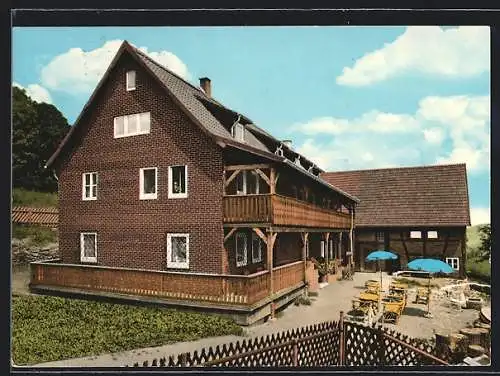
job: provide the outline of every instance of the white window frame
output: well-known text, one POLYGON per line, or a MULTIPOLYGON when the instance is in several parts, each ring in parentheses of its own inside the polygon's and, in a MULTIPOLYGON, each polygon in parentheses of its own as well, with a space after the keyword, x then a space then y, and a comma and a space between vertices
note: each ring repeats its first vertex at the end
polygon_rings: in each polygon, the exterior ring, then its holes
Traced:
POLYGON ((460 266, 459 258, 457 257, 447 257, 446 259, 446 263, 450 265, 454 270, 458 271, 460 266), (455 261, 456 263, 456 268, 454 265, 455 261), (451 260, 451 264, 450 262, 451 260))
POLYGON ((82 176, 82 200, 87 201, 97 200, 98 177, 98 172, 89 172, 87 173, 83 173, 82 176), (90 188, 90 194, 92 194, 92 188, 94 188, 94 190, 95 196, 91 196, 87 197, 86 194, 86 176, 90 174, 90 178, 91 182, 89 186, 90 188), (95 174, 95 182, 93 178, 93 177, 95 174))
POLYGON ((231 133, 233 138, 240 142, 245 142, 245 127, 243 124, 239 123, 235 123, 232 127, 231 129, 231 133), (237 133, 236 129, 238 128, 241 129, 241 138, 237 138, 237 133))
POLYGON ((422 232, 420 231, 410 231, 410 238, 413 239, 421 239, 422 237, 422 232))
POLYGON ((236 266, 238 267, 242 267, 247 265, 248 261, 248 243, 247 234, 243 233, 237 233, 235 236, 235 252, 236 266), (237 258, 238 250, 238 240, 239 238, 244 239, 244 242, 245 246, 243 249, 243 260, 244 261, 238 262, 238 256, 237 258))
POLYGON ((427 238, 430 239, 438 239, 438 231, 432 231, 432 230, 427 232, 427 238))
POLYGON ((80 235, 80 249, 81 253, 80 258, 81 262, 84 262, 97 263, 97 254, 98 250, 97 237, 97 233, 95 232, 81 232, 80 235), (93 235, 95 239, 95 256, 93 257, 85 256, 84 249, 84 239, 85 235, 93 235))
POLYGON ((137 113, 119 116, 114 118, 114 138, 120 138, 133 136, 145 134, 149 134, 151 129, 151 112, 143 112, 141 113, 137 113), (136 123, 137 127, 134 132, 128 132, 128 123, 130 118, 136 117, 136 123), (141 130, 141 116, 149 116, 149 128, 146 130, 141 130), (117 119, 123 118, 124 126, 124 133, 120 135, 117 134, 117 119))
POLYGON ((377 242, 381 243, 385 242, 385 232, 383 231, 376 231, 375 235, 376 239, 377 242))
POLYGON ((158 195, 158 168, 156 167, 148 167, 144 168, 140 168, 139 175, 139 199, 142 200, 146 200, 157 199, 158 195), (155 170, 155 192, 153 193, 144 193, 144 171, 146 171, 147 170, 155 170))
POLYGON ((168 233, 167 236, 167 268, 185 269, 189 269, 189 233, 168 233), (171 241, 173 237, 186 237, 186 262, 177 262, 171 261, 172 251, 172 241, 171 241))
POLYGON ((132 91, 136 89, 136 71, 134 70, 130 70, 126 72, 126 90, 128 91, 132 91), (129 85, 133 82, 133 86, 129 85), (132 81, 131 76, 133 76, 133 80, 132 81))
POLYGON ((168 198, 187 198, 188 196, 188 169, 187 165, 172 165, 174 166, 169 166, 168 171, 168 198), (183 193, 174 193, 173 190, 173 183, 172 168, 175 167, 184 167, 185 169, 185 192, 183 193))
POLYGON ((252 240, 251 246, 252 250, 252 263, 257 263, 262 261, 263 260, 262 249, 262 243, 260 238, 257 234, 253 233, 251 238, 252 240), (254 241, 257 240, 258 242, 258 257, 255 257, 254 241))

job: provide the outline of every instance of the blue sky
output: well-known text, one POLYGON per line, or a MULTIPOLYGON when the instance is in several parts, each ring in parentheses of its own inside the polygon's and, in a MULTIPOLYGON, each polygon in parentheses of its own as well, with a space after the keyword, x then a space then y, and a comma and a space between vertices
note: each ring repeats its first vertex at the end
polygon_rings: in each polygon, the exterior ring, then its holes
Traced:
POLYGON ((440 28, 436 27, 335 27, 171 27, 13 28, 13 83, 25 88, 34 99, 55 104, 71 123, 75 120, 120 43, 124 39, 144 50, 169 68, 195 84, 201 76, 211 77, 213 96, 226 105, 245 114, 257 124, 279 138, 293 139, 294 148, 316 161, 325 170, 343 170, 443 163, 467 163, 472 223, 490 222, 490 72, 489 29, 485 27, 440 28))

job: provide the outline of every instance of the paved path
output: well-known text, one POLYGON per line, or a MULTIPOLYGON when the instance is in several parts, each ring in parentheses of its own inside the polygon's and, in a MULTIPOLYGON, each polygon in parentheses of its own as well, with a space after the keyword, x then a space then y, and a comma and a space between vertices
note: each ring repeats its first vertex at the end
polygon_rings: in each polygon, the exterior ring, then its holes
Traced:
MULTIPOLYGON (((35 365, 41 367, 119 367, 127 365, 132 365, 136 362, 141 364, 146 360, 150 362, 155 358, 167 357, 171 355, 175 356, 183 352, 192 352, 206 347, 215 346, 248 338, 258 337, 326 321, 338 320, 340 311, 348 312, 351 307, 351 300, 364 290, 364 282, 369 279, 378 279, 380 274, 366 273, 356 273, 353 281, 335 281, 321 290, 318 297, 313 297, 313 303, 309 306, 303 305, 299 306, 291 305, 279 314, 278 319, 246 328, 246 337, 226 336, 206 338, 195 341, 178 343, 156 347, 139 349, 104 355, 51 362, 35 365)), ((412 337, 433 337, 434 330, 440 330, 444 327, 450 330, 455 330, 465 327, 466 321, 474 319, 478 315, 478 311, 468 310, 457 312, 440 306, 437 301, 434 307, 431 303, 431 311, 435 313, 433 318, 422 317, 425 307, 419 305, 409 304, 397 327, 387 324, 387 325, 412 337)), ((383 281, 384 287, 387 288, 392 278, 384 274, 383 281)))

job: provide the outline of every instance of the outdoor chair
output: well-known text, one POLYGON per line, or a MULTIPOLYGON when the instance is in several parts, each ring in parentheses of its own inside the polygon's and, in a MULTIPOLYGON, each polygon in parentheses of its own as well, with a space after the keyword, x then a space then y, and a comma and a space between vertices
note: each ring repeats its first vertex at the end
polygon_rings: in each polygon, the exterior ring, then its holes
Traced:
POLYGON ((419 304, 420 303, 424 304, 428 304, 430 298, 429 294, 429 290, 426 288, 417 288, 417 293, 415 301, 415 303, 419 304))
POLYGON ((402 313, 402 304, 399 302, 384 302, 383 305, 383 311, 382 318, 384 322, 391 323, 397 325, 400 317, 402 313))

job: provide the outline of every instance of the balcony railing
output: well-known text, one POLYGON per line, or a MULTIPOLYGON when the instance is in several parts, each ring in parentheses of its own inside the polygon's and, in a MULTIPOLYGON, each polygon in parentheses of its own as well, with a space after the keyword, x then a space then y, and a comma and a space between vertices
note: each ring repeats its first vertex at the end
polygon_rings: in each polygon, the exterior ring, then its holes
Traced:
POLYGON ((337 212, 319 207, 293 198, 275 194, 263 194, 259 195, 250 195, 226 196, 223 198, 224 206, 224 221, 227 223, 259 223, 263 222, 278 225, 332 228, 339 228, 346 229, 350 227, 350 218, 349 214, 337 212))
MULTIPOLYGON (((49 262, 37 262, 31 263, 31 287, 58 289, 75 289, 85 291, 147 296, 161 298, 168 300, 183 300, 193 302, 203 302, 221 305, 240 305, 249 306, 269 297, 270 275, 267 270, 250 275, 225 275, 158 271, 73 264, 64 264, 57 261, 49 262)), ((275 292, 297 286, 303 279, 303 275, 299 271, 304 269, 302 261, 273 269, 277 273, 273 276, 275 292)))

